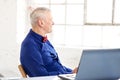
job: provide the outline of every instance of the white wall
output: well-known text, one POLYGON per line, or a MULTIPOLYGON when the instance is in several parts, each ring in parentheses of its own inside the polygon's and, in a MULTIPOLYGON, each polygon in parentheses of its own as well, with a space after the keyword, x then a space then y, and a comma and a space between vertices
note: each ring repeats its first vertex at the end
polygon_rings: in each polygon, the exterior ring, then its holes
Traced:
POLYGON ((78 48, 74 48, 62 47, 56 47, 56 50, 59 56, 61 63, 67 67, 72 68, 73 69, 79 65, 79 63, 81 56, 82 49, 78 48))
POLYGON ((19 58, 18 50, 19 52, 18 47, 16 41, 16 29, 17 23, 15 22, 17 22, 16 18, 17 14, 17 0, 0 0, 0 74, 1 74, 5 76, 16 76, 17 74, 16 75, 17 71, 17 65, 15 64, 18 64, 18 56, 19 58))

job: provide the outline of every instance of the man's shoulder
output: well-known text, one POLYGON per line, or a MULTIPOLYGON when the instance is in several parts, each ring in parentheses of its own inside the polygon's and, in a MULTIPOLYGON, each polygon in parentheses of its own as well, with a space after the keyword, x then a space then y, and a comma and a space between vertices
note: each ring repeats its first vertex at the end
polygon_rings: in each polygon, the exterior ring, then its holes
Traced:
POLYGON ((33 36, 25 36, 27 37, 23 40, 22 45, 23 46, 32 46, 30 47, 35 46, 42 46, 43 45, 41 41, 39 41, 34 38, 31 37, 33 36))
POLYGON ((25 46, 36 45, 36 43, 34 39, 29 37, 27 37, 23 40, 22 45, 23 46, 25 46))

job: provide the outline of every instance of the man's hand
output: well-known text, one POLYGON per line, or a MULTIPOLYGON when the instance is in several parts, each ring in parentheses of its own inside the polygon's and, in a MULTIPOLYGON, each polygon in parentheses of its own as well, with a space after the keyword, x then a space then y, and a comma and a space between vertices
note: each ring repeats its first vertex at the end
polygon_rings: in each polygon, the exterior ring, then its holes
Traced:
POLYGON ((78 71, 78 67, 77 67, 73 69, 72 73, 77 73, 78 71))

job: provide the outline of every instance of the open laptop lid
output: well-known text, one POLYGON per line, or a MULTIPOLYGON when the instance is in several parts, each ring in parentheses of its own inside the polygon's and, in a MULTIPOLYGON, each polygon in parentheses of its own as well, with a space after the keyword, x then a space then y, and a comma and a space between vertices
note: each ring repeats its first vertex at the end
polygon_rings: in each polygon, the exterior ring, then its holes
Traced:
POLYGON ((79 65, 78 73, 77 74, 75 80, 114 80, 120 78, 120 49, 97 49, 93 50, 83 50, 83 51, 79 65))

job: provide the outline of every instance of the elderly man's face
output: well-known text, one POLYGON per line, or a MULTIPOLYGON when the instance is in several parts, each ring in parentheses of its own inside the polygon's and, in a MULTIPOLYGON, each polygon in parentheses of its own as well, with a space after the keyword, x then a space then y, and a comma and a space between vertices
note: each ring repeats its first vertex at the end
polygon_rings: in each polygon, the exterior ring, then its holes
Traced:
POLYGON ((44 28, 45 32, 48 33, 52 32, 52 25, 54 25, 54 23, 52 19, 52 16, 50 12, 49 12, 47 13, 46 14, 46 19, 43 21, 45 21, 44 28))

